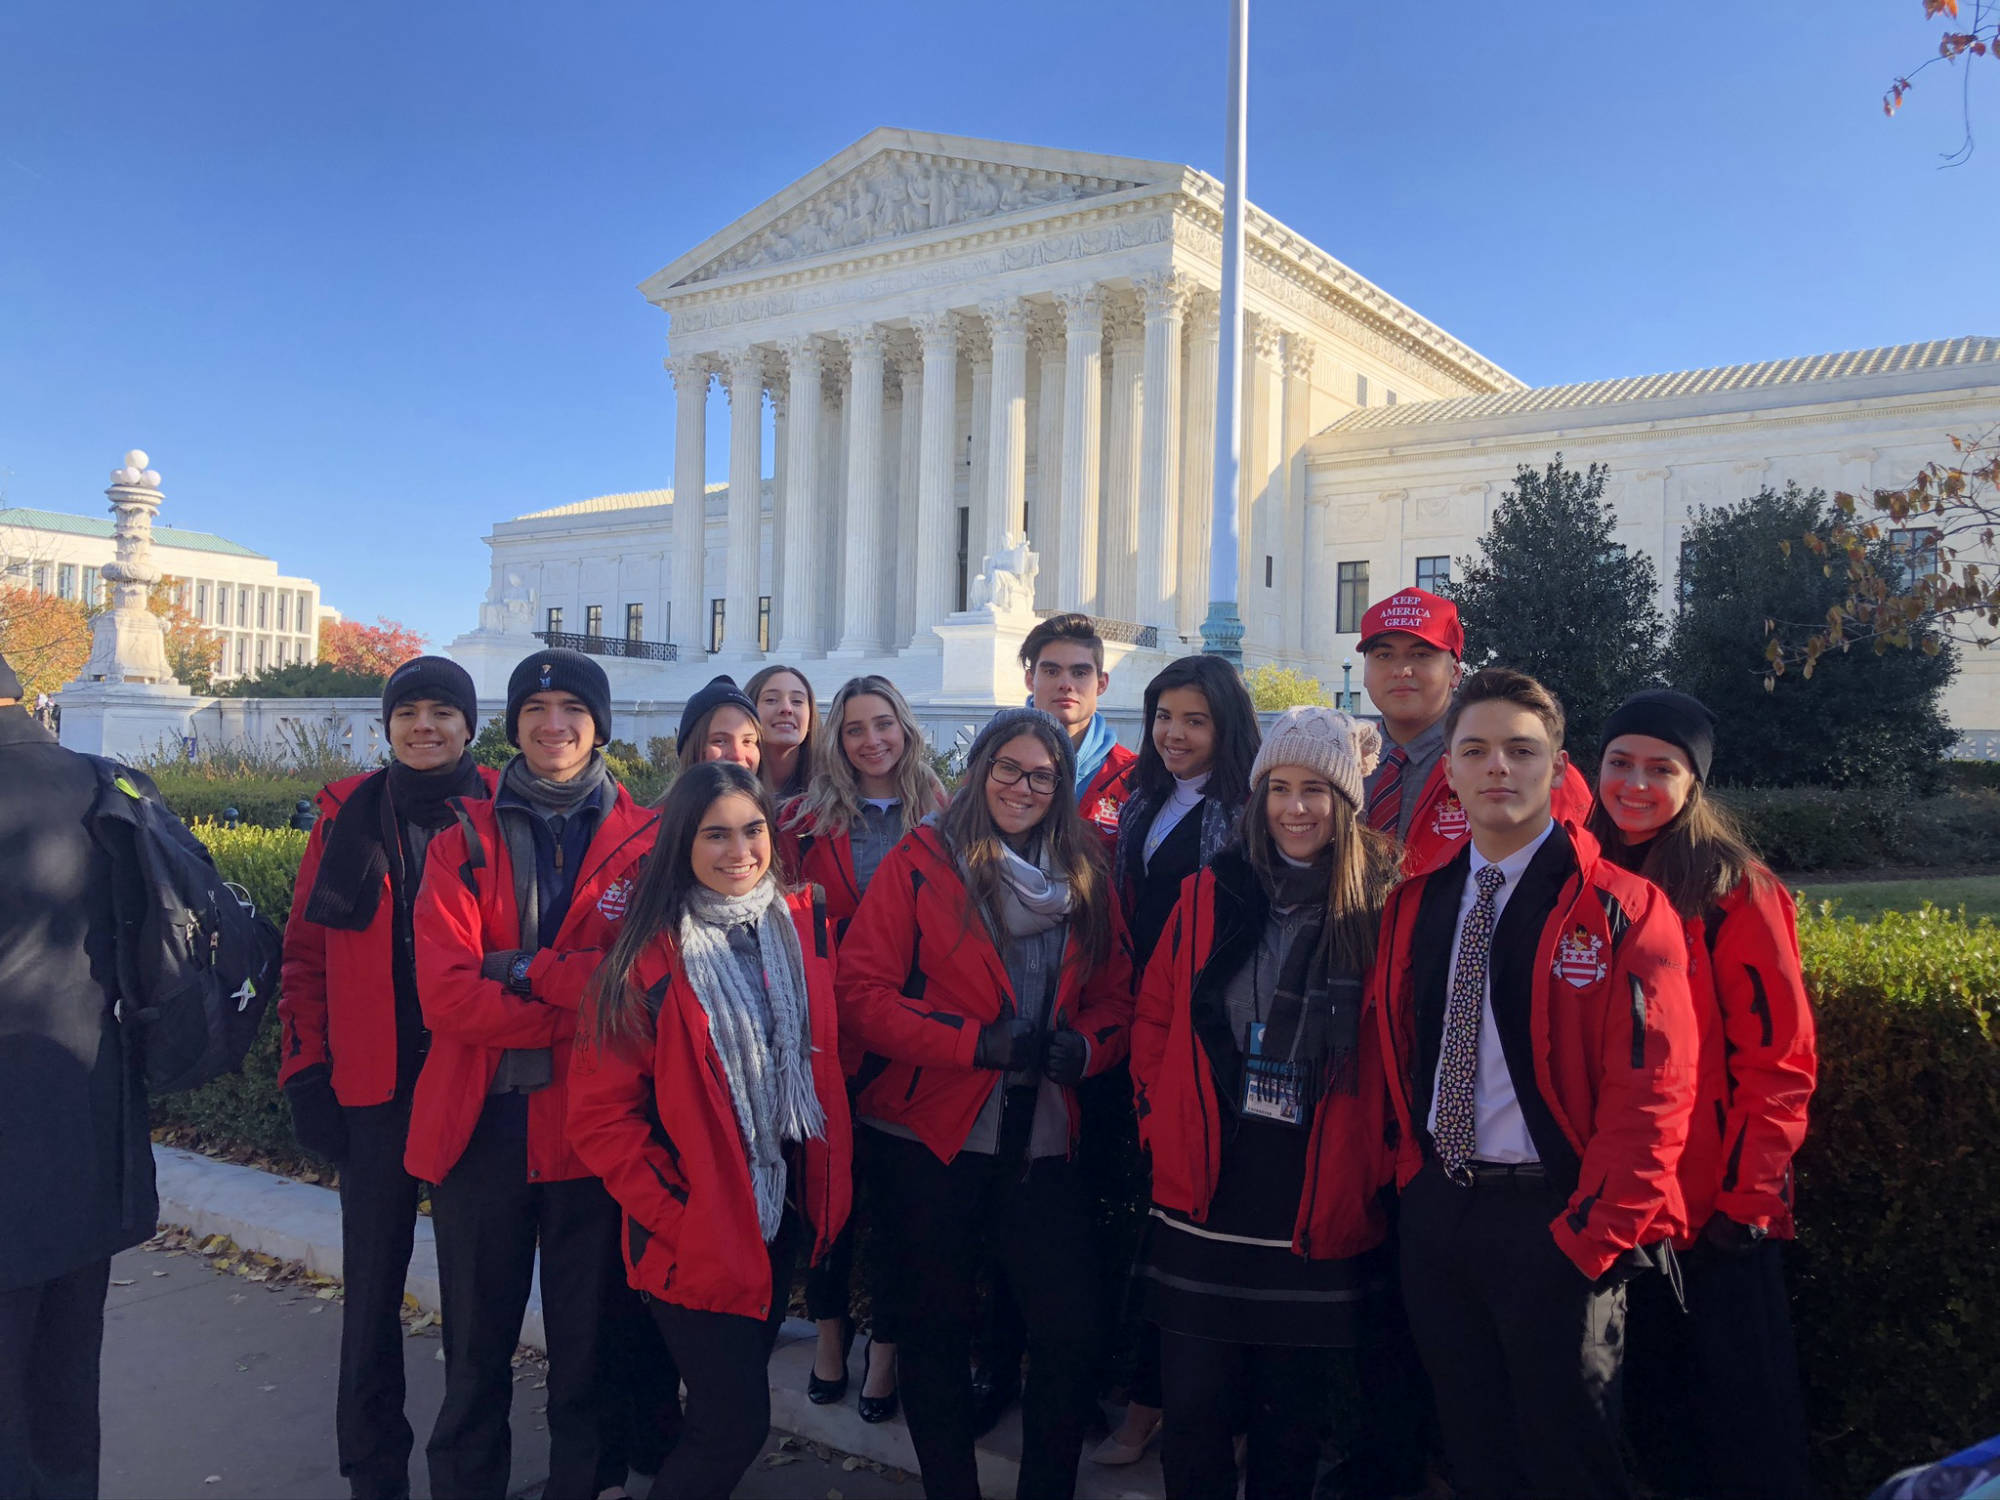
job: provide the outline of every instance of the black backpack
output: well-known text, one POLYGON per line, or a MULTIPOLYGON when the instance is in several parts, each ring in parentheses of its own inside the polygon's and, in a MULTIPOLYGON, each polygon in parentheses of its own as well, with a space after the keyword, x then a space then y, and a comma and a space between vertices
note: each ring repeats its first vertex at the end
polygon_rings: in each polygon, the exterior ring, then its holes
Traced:
POLYGON ((227 1072, 239 1071, 278 985, 283 940, 274 923, 257 914, 245 890, 222 879, 208 851, 164 803, 140 788, 145 779, 112 761, 92 756, 99 784, 90 825, 117 867, 114 901, 118 922, 118 1017, 138 1038, 146 1088, 155 1094, 196 1088, 227 1072))

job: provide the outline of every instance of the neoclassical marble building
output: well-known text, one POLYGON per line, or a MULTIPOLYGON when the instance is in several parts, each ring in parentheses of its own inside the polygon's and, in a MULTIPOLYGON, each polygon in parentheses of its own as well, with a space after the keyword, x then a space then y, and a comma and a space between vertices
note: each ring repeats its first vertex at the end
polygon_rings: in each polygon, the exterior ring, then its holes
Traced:
MULTIPOLYGON (((673 487, 556 505, 494 526, 492 582, 478 628, 451 647, 493 693, 536 635, 561 636, 606 656, 616 691, 641 703, 673 703, 716 670, 774 659, 812 663, 826 683, 865 669, 889 672, 920 702, 972 705, 1016 698, 1013 649, 1039 609, 1082 608, 1114 623, 1114 699, 1133 701, 1157 662, 1197 646, 1208 597, 1222 187, 1186 166, 881 128, 694 247, 641 285, 667 319, 676 432, 673 487), (727 484, 707 485, 708 401, 729 403, 727 484)), ((1253 206, 1247 218, 1239 597, 1247 662, 1282 661, 1336 682, 1369 597, 1436 578, 1471 550, 1518 463, 1608 461, 1631 542, 1656 553, 1668 589, 1687 507, 1739 498, 1764 483, 1899 484, 1952 433, 2000 421, 2000 340, 1973 340, 1536 391, 1253 206)), ((2000 726, 1983 688, 1954 705, 1966 727, 2000 726)))

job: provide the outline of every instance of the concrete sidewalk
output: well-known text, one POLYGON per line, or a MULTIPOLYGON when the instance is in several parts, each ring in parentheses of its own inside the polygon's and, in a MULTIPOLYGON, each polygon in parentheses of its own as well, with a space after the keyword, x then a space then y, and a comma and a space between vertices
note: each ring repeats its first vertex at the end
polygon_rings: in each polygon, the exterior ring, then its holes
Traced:
MULTIPOLYGON (((170 1147, 156 1146, 161 1224, 184 1228, 199 1236, 223 1233, 243 1249, 303 1263, 313 1273, 338 1278, 342 1271, 338 1196, 334 1191, 170 1147)), ((770 1366, 773 1427, 839 1451, 915 1473, 915 1457, 902 1421, 873 1425, 861 1422, 855 1404, 861 1381, 861 1347, 854 1350, 849 1396, 838 1406, 814 1406, 804 1396, 813 1350, 813 1325, 789 1319, 770 1366)), ((1157 1500, 1164 1492, 1156 1453, 1128 1469, 1107 1469, 1084 1460, 1079 1469, 1079 1500, 1157 1500)), ((1018 1476, 1020 1437, 1018 1406, 979 1445, 981 1488, 988 1496, 1013 1496, 1018 1476)), ((303 1430, 321 1435, 329 1464, 338 1318, 292 1308, 325 1342, 311 1366, 325 1386, 303 1430)), ((425 1311, 439 1308, 435 1247, 429 1219, 420 1219, 406 1291, 425 1311)), ((442 1390, 442 1364, 434 1360, 411 1380, 410 1410, 420 1449, 442 1390), (419 1416, 419 1391, 429 1407, 419 1416)), ((142 1494, 293 1494, 271 1486, 274 1474, 238 1492, 226 1474, 215 1486, 147 1491, 112 1487, 107 1426, 106 1498, 142 1494)), ((544 1347, 538 1277, 521 1330, 521 1343, 538 1350, 544 1347)), ((783 1462, 770 1475, 792 1486, 767 1493, 818 1497, 828 1491, 804 1485, 805 1471, 783 1462)), ((836 1473, 835 1487, 851 1500, 866 1494, 856 1481, 875 1477, 866 1470, 836 1473)), ((113 1288, 112 1307, 121 1310, 120 1293, 145 1291, 151 1276, 116 1270, 113 1276, 134 1279, 134 1288, 113 1288)), ((112 1337, 107 1327, 105 1411, 111 1412, 112 1337)), ((515 1421, 516 1486, 522 1485, 522 1423, 515 1421)), ((147 1334, 134 1329, 131 1336, 144 1354, 155 1354, 147 1334)), ((413 1370, 438 1347, 433 1337, 409 1342, 427 1351, 413 1370)), ((762 1470, 762 1460, 738 1494, 766 1493, 750 1487, 762 1470)), ((181 1325, 179 1334, 201 1345, 197 1328, 181 1325)), ((202 1269, 198 1261, 175 1260, 170 1265, 202 1269)), ((161 1352, 178 1347, 170 1340, 157 1346, 161 1352)), ((177 1310, 159 1309, 164 1322, 177 1310)))

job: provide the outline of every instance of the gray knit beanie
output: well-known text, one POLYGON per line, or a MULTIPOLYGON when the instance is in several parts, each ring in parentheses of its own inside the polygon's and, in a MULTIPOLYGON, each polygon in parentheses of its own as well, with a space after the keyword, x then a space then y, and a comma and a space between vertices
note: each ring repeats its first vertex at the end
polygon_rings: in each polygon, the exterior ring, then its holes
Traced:
POLYGON ((1376 725, 1326 707, 1306 706, 1286 710, 1263 739, 1250 774, 1253 784, 1274 767, 1298 766, 1324 775, 1357 813, 1363 809, 1363 779, 1377 767, 1382 739, 1376 725))

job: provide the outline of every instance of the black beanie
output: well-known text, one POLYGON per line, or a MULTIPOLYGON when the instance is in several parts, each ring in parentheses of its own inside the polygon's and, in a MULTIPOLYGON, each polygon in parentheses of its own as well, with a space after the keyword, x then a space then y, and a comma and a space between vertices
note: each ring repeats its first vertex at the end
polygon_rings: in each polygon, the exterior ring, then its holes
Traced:
POLYGON ((382 715, 385 727, 399 704, 415 700, 428 700, 453 706, 461 712, 470 731, 477 733, 478 726, 477 692, 472 679, 464 668, 446 656, 425 655, 410 659, 396 668, 385 685, 382 697, 382 715))
POLYGON ((1601 734, 1600 755, 1616 737, 1633 734, 1655 738, 1679 747, 1689 756, 1698 780, 1707 783, 1714 749, 1715 716, 1704 704, 1690 695, 1667 689, 1653 689, 1633 694, 1608 717, 1601 734))
POLYGON ((584 702, 591 712, 599 740, 611 740, 611 690, 604 669, 592 658, 574 649, 552 648, 532 654, 516 666, 509 679, 505 717, 506 739, 518 748, 518 717, 523 703, 536 693, 553 691, 571 694, 584 702))
POLYGON ((3 655, 0 655, 0 699, 19 699, 22 695, 22 687, 19 677, 3 655))
POLYGON ((755 706, 729 675, 718 675, 688 699, 681 716, 676 741, 677 747, 685 747, 689 736, 704 717, 721 706, 737 707, 756 722, 757 714, 755 706))

